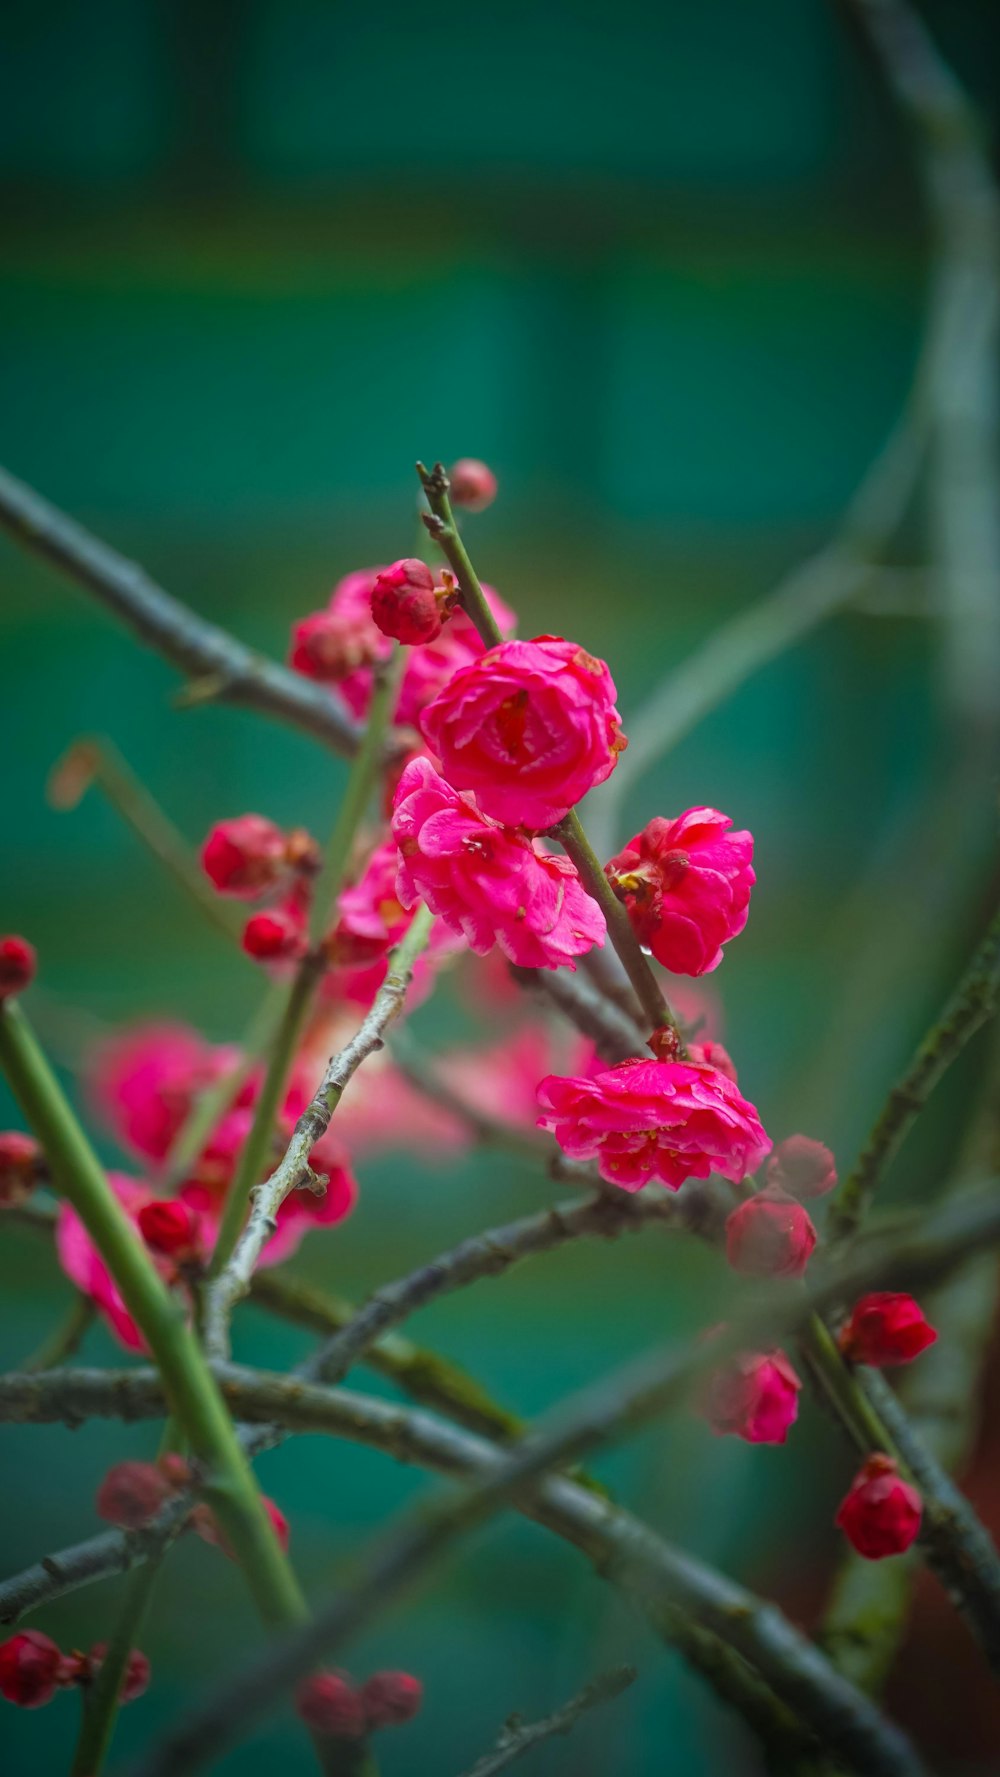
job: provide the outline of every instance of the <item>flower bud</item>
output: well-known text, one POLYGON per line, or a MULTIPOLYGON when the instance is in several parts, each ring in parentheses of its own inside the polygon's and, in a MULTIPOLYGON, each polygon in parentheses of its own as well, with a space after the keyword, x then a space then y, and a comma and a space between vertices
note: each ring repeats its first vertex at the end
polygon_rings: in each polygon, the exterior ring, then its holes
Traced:
POLYGON ((816 1231, 808 1214, 798 1202, 779 1190, 769 1187, 746 1201, 731 1213, 726 1222, 726 1251, 729 1264, 743 1275, 759 1277, 797 1277, 803 1274, 816 1243, 816 1231))
MULTIPOLYGON (((213 1510, 206 1502, 202 1501, 191 1512, 189 1524, 204 1541, 219 1548, 229 1559, 234 1560, 238 1558, 227 1536, 220 1525, 213 1510)), ((287 1553, 290 1539, 289 1523, 286 1517, 269 1497, 261 1495, 261 1500, 283 1553, 287 1553)))
POLYGON ((215 824, 202 847, 201 859, 204 870, 219 893, 245 899, 254 899, 275 886, 286 869, 286 835, 272 821, 255 814, 249 814, 215 824))
POLYGON ((404 1724, 413 1718, 421 1708, 423 1696, 423 1686, 420 1680, 404 1672, 387 1670, 374 1674, 362 1686, 361 1695, 368 1731, 404 1724))
POLYGON ((421 645, 433 641, 440 635, 447 612, 435 589, 434 578, 430 568, 418 559, 406 558, 383 570, 375 579, 371 602, 372 617, 382 633, 407 645, 421 645))
POLYGON ((472 511, 481 511, 491 505, 497 494, 497 478, 489 467, 479 459, 465 458, 457 460, 449 472, 450 496, 453 505, 472 511))
POLYGON ((190 1485, 194 1479, 191 1465, 185 1457, 175 1452, 166 1452, 158 1456, 156 1466, 172 1491, 181 1491, 190 1485))
POLYGON ((42 1151, 33 1137, 20 1131, 0 1131, 0 1208, 15 1206, 26 1199, 38 1181, 42 1156, 42 1151))
POLYGON ((293 626, 289 662, 293 669, 320 683, 337 683, 362 668, 371 666, 384 646, 368 612, 345 612, 322 610, 305 617, 293 626))
POLYGON ((798 1199, 810 1199, 828 1193, 836 1187, 838 1180, 834 1156, 826 1146, 801 1134, 795 1134, 778 1144, 768 1162, 767 1185, 778 1187, 798 1199))
POLYGON ((252 915, 246 923, 241 940, 244 952, 258 962, 266 963, 296 961, 305 953, 306 939, 301 918, 283 909, 277 908, 252 915))
POLYGON ((0 1644, 0 1695, 22 1708, 38 1708, 49 1702, 62 1681, 63 1658, 58 1647, 46 1634, 28 1629, 17 1634, 0 1644))
MULTIPOLYGON (((121 1703, 129 1703, 142 1695, 148 1687, 151 1674, 150 1662, 141 1650, 134 1648, 129 1653, 119 1698, 121 1703)), ((93 1645, 89 1652, 88 1659, 91 1679, 96 1676, 106 1656, 108 1643, 102 1642, 93 1645)))
POLYGON ((310 1676, 299 1685, 295 1694, 296 1713, 314 1731, 347 1740, 361 1740, 366 1732, 366 1718, 362 1699, 344 1673, 324 1672, 310 1676))
POLYGON ((900 1477, 897 1465, 891 1458, 880 1453, 869 1457, 860 1470, 840 1506, 834 1520, 857 1552, 866 1559, 875 1560, 905 1552, 914 1541, 919 1531, 922 1517, 922 1500, 917 1490, 900 1477))
POLYGON ((36 953, 34 947, 25 939, 15 934, 0 938, 0 1002, 21 992, 29 986, 34 977, 36 969, 36 953))
POLYGON ((143 1206, 138 1213, 138 1227, 145 1243, 157 1255, 172 1259, 179 1264, 200 1260, 203 1255, 200 1218, 186 1203, 175 1199, 164 1199, 151 1202, 143 1206))
POLYGON ((797 1418, 800 1380, 783 1352, 777 1350, 765 1354, 755 1353, 739 1355, 716 1370, 710 1378, 703 1402, 703 1412, 713 1431, 720 1435, 736 1435, 752 1443, 785 1444, 789 1427, 797 1418))
POLYGON ((844 1356, 853 1362, 879 1367, 898 1365, 910 1362, 937 1339, 937 1333, 928 1323, 914 1298, 906 1293, 874 1292, 859 1299, 839 1336, 839 1345, 844 1356))
POLYGON ((104 1520, 125 1529, 141 1528, 158 1512, 172 1492, 172 1488, 155 1464, 137 1461, 125 1461, 112 1467, 103 1478, 96 1495, 96 1513, 104 1520))

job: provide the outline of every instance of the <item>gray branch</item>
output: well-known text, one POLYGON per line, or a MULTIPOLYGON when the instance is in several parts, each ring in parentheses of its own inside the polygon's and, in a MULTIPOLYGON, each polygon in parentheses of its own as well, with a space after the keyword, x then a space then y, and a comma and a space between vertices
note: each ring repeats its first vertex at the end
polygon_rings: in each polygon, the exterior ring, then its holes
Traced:
POLYGON ((634 1683, 637 1676, 636 1669, 627 1665, 612 1669, 591 1681, 562 1707, 547 1717, 532 1723, 526 1723, 517 1715, 511 1716, 505 1724, 493 1750, 478 1760, 464 1777, 494 1777, 546 1739, 570 1733, 582 1715, 597 1706, 615 1699, 634 1683))

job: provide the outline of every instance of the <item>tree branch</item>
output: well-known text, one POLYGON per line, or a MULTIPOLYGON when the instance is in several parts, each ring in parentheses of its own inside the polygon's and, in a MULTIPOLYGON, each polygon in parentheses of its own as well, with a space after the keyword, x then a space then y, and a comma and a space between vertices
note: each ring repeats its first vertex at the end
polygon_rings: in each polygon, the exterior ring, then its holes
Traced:
POLYGON ((587 1683, 573 1698, 549 1716, 533 1723, 526 1723, 516 1714, 508 1718, 493 1750, 482 1757, 465 1773, 463 1777, 493 1777, 521 1758, 535 1746, 549 1738, 570 1733, 582 1715, 597 1706, 615 1699, 634 1683, 637 1673, 634 1667, 622 1666, 610 1670, 587 1683))
POLYGON ((200 699, 242 705, 298 728, 349 758, 358 750, 361 730, 322 688, 256 652, 190 610, 153 581, 140 566, 127 560, 9 473, 0 468, 0 524, 17 543, 51 563, 89 591, 127 627, 138 641, 161 655, 197 686, 200 699))

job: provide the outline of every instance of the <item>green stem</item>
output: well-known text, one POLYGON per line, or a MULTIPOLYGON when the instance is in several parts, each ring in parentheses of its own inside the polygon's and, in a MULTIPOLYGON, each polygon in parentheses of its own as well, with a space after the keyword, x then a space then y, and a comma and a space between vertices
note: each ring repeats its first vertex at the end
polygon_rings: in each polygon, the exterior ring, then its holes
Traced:
POLYGON ((275 1031, 277 1009, 285 994, 281 984, 272 984, 261 1001, 240 1044, 240 1059, 196 1098, 169 1152, 163 1186, 169 1194, 188 1176, 216 1125, 225 1114, 259 1062, 275 1031))
POLYGON ((229 905, 221 901, 208 882, 185 839, 110 740, 87 737, 76 741, 55 767, 49 779, 49 799, 57 808, 73 808, 92 782, 103 791, 111 805, 147 849, 159 860, 196 904, 201 912, 233 941, 239 938, 240 922, 229 905))
POLYGON ((70 1777, 100 1777, 110 1746, 120 1705, 120 1696, 130 1654, 139 1636, 164 1557, 161 1550, 127 1575, 120 1611, 101 1666, 83 1701, 83 1712, 70 1777))
POLYGON ((293 980, 254 1111, 252 1124, 226 1199, 209 1275, 217 1277, 231 1256, 243 1226, 251 1193, 266 1169, 278 1113, 285 1096, 290 1072, 326 962, 320 945, 348 871, 352 848, 379 774, 384 737, 395 702, 401 653, 398 649, 388 669, 376 674, 367 727, 350 771, 345 793, 328 843, 324 865, 315 890, 310 926, 311 948, 302 961, 293 980))
MULTIPOLYGON (((653 1029, 666 1025, 673 1029, 684 1053, 679 1025, 666 1000, 634 934, 626 910, 614 894, 574 809, 552 831, 575 865, 587 892, 597 901, 605 916, 610 940, 618 954, 653 1029)), ((418 462, 417 469, 430 509, 424 521, 429 533, 444 554, 457 580, 464 609, 488 648, 504 641, 461 537, 449 499, 449 482, 442 463, 429 470, 418 462)))
POLYGON ((7 1001, 0 1009, 0 1061, 23 1113, 44 1148, 55 1184, 75 1209, 120 1290, 125 1306, 137 1323, 161 1373, 171 1409, 205 1475, 203 1490, 240 1561, 261 1616, 271 1628, 303 1622, 308 1613, 303 1595, 276 1538, 230 1418, 178 1301, 171 1296, 113 1192, 17 1002, 7 1001))

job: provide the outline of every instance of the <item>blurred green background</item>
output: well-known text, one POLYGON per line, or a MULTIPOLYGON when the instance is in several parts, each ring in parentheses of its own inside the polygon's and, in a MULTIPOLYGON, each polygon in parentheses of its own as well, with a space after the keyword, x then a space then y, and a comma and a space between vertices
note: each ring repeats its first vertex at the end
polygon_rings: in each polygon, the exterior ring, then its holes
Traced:
MULTIPOLYGON (((414 549, 414 457, 484 456, 500 474, 500 500, 468 529, 478 567, 521 612, 522 633, 567 632, 611 661, 624 718, 670 666, 826 537, 906 397, 924 313, 927 241, 909 142, 858 39, 822 0, 639 4, 612 17, 598 4, 487 5, 445 14, 388 1, 366 10, 312 0, 12 1, 0 53, 0 183, 6 210, 0 291, 0 433, 3 461, 210 616, 280 657, 292 619, 319 606, 340 574, 414 549)), ((833 1144, 844 1165, 980 922, 996 834, 989 761, 977 762, 941 693, 939 636, 925 619, 843 615, 756 677, 635 789, 621 840, 652 814, 710 802, 756 833, 759 884, 749 927, 715 978, 742 1084, 777 1139, 799 1127, 833 1144)), ((1 927, 28 933, 43 959, 35 1016, 67 1068, 100 1025, 165 1012, 227 1039, 243 1030, 261 985, 156 870, 95 794, 69 815, 46 805, 46 774, 80 732, 108 733, 194 842, 214 819, 249 809, 325 831, 343 768, 308 740, 235 711, 173 709, 174 675, 127 640, 82 595, 0 544, 5 806, 1 927)), ((635 1691, 535 1757, 534 1770, 585 1777, 755 1771, 751 1742, 566 1547, 509 1521, 469 1548, 355 1650, 355 1670, 398 1664, 425 1677, 426 1713, 383 1745, 385 1775, 458 1772, 490 1742, 508 1710, 545 1711, 611 1659, 633 1657, 642 1669, 635 1691)), ((566 1254, 446 1302, 415 1325, 530 1415, 622 1356, 700 1321, 726 1284, 712 1256, 652 1240, 566 1254)), ((850 1473, 849 1453, 811 1406, 786 1452, 750 1448, 674 1419, 599 1467, 662 1532, 811 1612, 835 1551, 828 1519, 850 1473)), ((349 1227, 308 1243, 296 1264, 353 1296, 469 1231, 544 1203, 554 1187, 493 1155, 443 1168, 398 1156, 360 1162, 363 1202, 349 1227)), ((123 1716, 117 1756, 134 1752, 255 1638, 236 1571, 197 1545, 170 1557, 147 1638, 155 1687, 123 1716)), ((153 1451, 154 1427, 4 1430, 0 1567, 6 1572, 93 1531, 92 1489, 110 1460, 153 1451)), ((292 1517, 294 1557, 318 1594, 384 1514, 430 1484, 378 1456, 316 1439, 296 1441, 261 1461, 262 1480, 292 1517)), ((37 1239, 3 1231, 0 1360, 18 1365, 61 1311, 69 1291, 37 1239)), ((928 15, 973 93, 989 108, 1000 41, 995 7, 941 0, 928 15)), ((69 1696, 35 1716, 3 1707, 0 1730, 9 1776, 64 1770, 75 1722, 69 1696)), ((935 1184, 982 1059, 973 1051, 910 1147, 896 1186, 915 1192, 935 1184)), ((66 1643, 106 1635, 117 1587, 71 1596, 36 1621, 66 1643)), ((277 1720, 219 1770, 309 1769, 300 1738, 277 1720)), ((239 1355, 278 1366, 305 1349, 302 1338, 244 1310, 239 1355)), ((990 1769, 958 1756, 946 1703, 926 1727, 944 1770, 990 1769)), ((450 1001, 412 1027, 437 1044, 456 1034, 450 1001)), ((927 559, 919 507, 899 543, 903 564, 927 559)), ((115 1362, 109 1339, 92 1331, 86 1357, 115 1362)), ((980 1701, 979 1752, 997 1726, 980 1701)))

